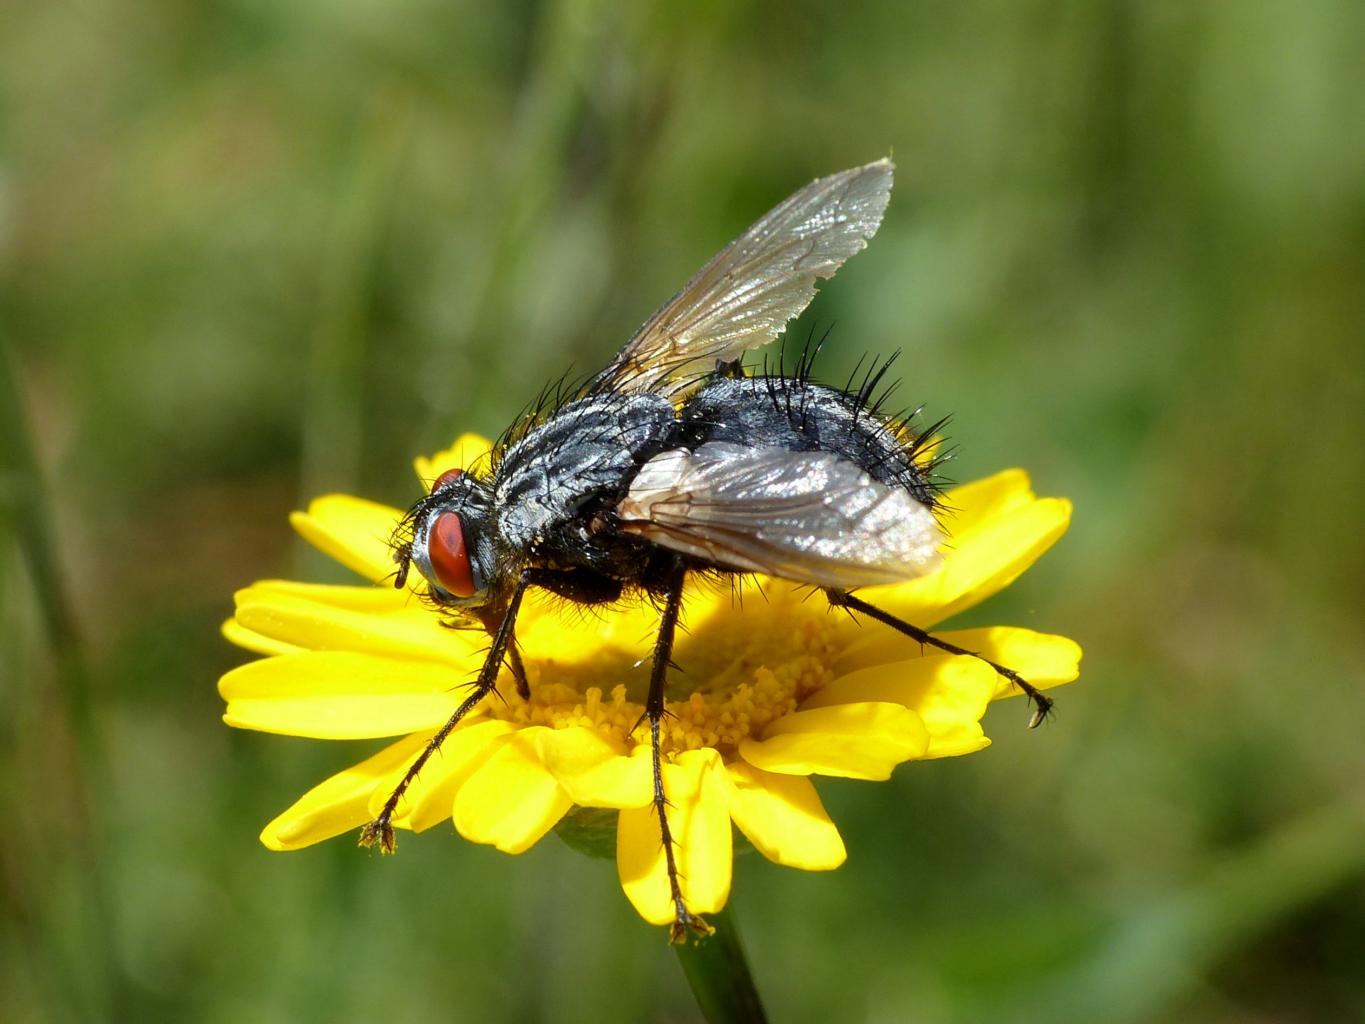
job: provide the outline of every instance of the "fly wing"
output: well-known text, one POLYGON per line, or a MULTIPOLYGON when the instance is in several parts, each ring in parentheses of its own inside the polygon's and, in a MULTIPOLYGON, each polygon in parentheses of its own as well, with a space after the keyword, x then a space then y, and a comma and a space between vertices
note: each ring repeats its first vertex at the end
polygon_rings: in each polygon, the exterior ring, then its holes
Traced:
POLYGON ((855 464, 827 452, 795 452, 781 448, 752 448, 726 442, 710 442, 694 451, 672 450, 654 457, 642 467, 617 509, 623 528, 661 545, 735 570, 754 571, 802 582, 841 588, 897 582, 922 576, 937 567, 943 532, 930 509, 905 490, 877 482, 855 464))
POLYGON ((704 266, 679 292, 645 322, 612 361, 593 381, 593 386, 628 391, 656 389, 670 395, 682 390, 721 361, 728 362, 775 339, 814 297, 816 279, 832 277, 845 260, 863 249, 878 228, 889 199, 893 172, 892 161, 887 159, 818 179, 773 208, 704 266))

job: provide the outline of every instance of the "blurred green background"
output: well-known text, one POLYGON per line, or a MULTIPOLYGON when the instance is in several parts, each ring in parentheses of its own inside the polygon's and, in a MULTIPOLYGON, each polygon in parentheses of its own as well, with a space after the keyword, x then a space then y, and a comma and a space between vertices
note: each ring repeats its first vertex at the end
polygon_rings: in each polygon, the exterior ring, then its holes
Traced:
POLYGON ((1024 464, 1042 491, 1076 500, 1073 530, 1016 588, 966 618, 1067 633, 1086 647, 1083 682, 1063 690, 1053 726, 1027 734, 1022 704, 995 708, 987 723, 997 745, 974 757, 904 766, 889 784, 826 783, 821 789, 852 854, 840 872, 815 876, 741 858, 732 903, 773 1018, 785 1021, 1337 1021, 1365 1019, 1365 540, 1359 512, 1365 495, 1365 7, 1356 0, 1249 3, 1152 2, 619 4, 597 2, 57 0, 0 7, 0 338, 6 351, 0 556, 0 1016, 7 1021, 695 1020, 692 1002, 662 934, 634 917, 608 863, 583 860, 552 837, 517 859, 431 832, 382 864, 343 839, 293 855, 269 854, 255 839, 264 822, 360 749, 226 730, 213 682, 245 657, 217 636, 234 588, 265 576, 344 579, 292 539, 284 517, 314 494, 340 489, 403 505, 417 495, 409 460, 467 428, 496 433, 547 378, 600 365, 642 318, 747 222, 812 177, 894 153, 899 183, 882 232, 825 290, 796 331, 836 324, 821 372, 840 381, 860 353, 904 348, 902 397, 954 417, 958 480, 1024 464))

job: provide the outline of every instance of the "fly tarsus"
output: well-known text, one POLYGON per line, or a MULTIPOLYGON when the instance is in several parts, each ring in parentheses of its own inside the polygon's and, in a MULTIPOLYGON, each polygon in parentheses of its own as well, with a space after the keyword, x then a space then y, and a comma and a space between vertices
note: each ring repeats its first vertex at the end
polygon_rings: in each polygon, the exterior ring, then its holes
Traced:
POLYGON ((381 812, 380 816, 363 826, 359 839, 359 846, 366 848, 371 848, 377 843, 381 854, 393 854, 396 850, 396 838, 394 829, 386 812, 381 812))
POLYGON ((670 891, 670 897, 674 910, 674 919, 670 925, 670 942, 674 945, 684 943, 690 934, 702 939, 715 931, 705 920, 688 909, 681 888, 681 881, 676 859, 676 844, 667 816, 668 803, 663 786, 659 737, 661 715, 650 717, 650 724, 654 788, 653 805, 658 818, 670 891))
POLYGON ((714 934, 715 929, 706 922, 703 918, 688 911, 682 906, 670 927, 670 943, 674 945, 683 945, 690 936, 697 939, 704 939, 714 934))
POLYGON ((371 847, 378 842, 381 853, 393 853, 397 847, 392 820, 399 804, 409 787, 416 779, 425 765, 464 718, 495 690, 496 681, 512 639, 516 619, 524 591, 534 580, 533 572, 523 571, 509 599, 506 611, 493 632, 493 639, 477 678, 472 684, 473 691, 433 736, 406 771, 385 802, 379 814, 362 828, 358 843, 363 847, 371 847))
POLYGON ((649 721, 653 791, 653 806, 658 818, 672 905, 674 909, 674 919, 670 926, 670 941, 675 944, 685 942, 689 934, 700 938, 711 934, 713 930, 703 919, 688 909, 682 891, 676 856, 676 844, 667 816, 668 803, 663 782, 661 747, 661 723, 668 714, 664 701, 665 682, 680 612, 685 569, 679 562, 675 567, 669 580, 666 603, 662 613, 654 650, 649 691, 644 714, 639 722, 649 721))
POLYGON ((1009 681, 1022 692, 1031 703, 1033 708, 1027 728, 1034 729, 1044 722, 1053 712, 1055 701, 1043 693, 1012 670, 979 655, 974 655, 994 669, 998 674, 1009 681))

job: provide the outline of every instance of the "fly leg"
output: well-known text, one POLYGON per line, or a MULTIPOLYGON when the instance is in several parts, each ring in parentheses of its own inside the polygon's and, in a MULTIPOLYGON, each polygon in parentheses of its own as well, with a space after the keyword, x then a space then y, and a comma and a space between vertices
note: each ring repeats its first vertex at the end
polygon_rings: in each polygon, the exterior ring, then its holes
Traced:
POLYGON ((507 649, 507 656, 508 664, 515 678, 517 693, 525 701, 530 701, 530 686, 515 635, 510 640, 507 649))
POLYGON ((1014 671, 983 656, 943 640, 868 603, 845 591, 828 587, 826 594, 831 605, 857 611, 898 631, 923 645, 927 645, 951 654, 975 657, 990 666, 994 671, 1017 687, 1032 702, 1034 709, 1028 724, 1030 728, 1035 728, 1044 721, 1052 709, 1054 701, 1014 671))
POLYGON ((492 643, 470 693, 448 720, 432 737, 389 796, 377 817, 363 827, 359 840, 360 846, 369 847, 377 842, 382 853, 393 853, 397 846, 391 819, 406 790, 456 727, 495 687, 497 678, 512 639, 515 622, 524 591, 532 581, 532 571, 524 571, 517 581, 504 616, 493 633, 492 643))
MULTIPOLYGON (((524 700, 530 700, 530 687, 514 629, 509 635, 505 651, 506 663, 514 677, 518 695, 524 700)), ((490 636, 495 636, 502 621, 496 611, 490 611, 478 614, 484 628, 490 636)), ((545 582, 543 574, 533 571, 532 575, 537 578, 532 582, 545 582)))
POLYGON ((670 928, 671 942, 683 943, 689 930, 700 935, 710 934, 712 930, 704 920, 687 909, 681 890, 675 852, 675 844, 666 813, 668 802, 664 793, 660 745, 661 722, 666 713, 664 696, 666 672, 669 666, 676 626, 679 618, 685 570, 682 565, 677 565, 669 579, 667 595, 655 643, 650 682, 644 718, 649 722, 652 755, 653 803, 658 819, 675 918, 670 928))

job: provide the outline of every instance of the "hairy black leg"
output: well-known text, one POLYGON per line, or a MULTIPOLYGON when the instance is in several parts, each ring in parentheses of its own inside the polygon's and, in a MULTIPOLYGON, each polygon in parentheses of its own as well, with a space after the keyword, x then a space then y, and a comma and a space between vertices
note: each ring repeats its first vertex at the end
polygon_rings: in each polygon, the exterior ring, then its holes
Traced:
POLYGON ((534 572, 528 570, 522 572, 513 591, 504 616, 493 634, 492 642, 479 673, 472 685, 472 691, 447 721, 432 737, 385 802, 378 816, 362 828, 359 844, 368 848, 378 841, 382 853, 393 853, 397 845, 391 821, 394 811, 408 788, 430 758, 441 746, 454 729, 494 688, 514 631, 515 622, 524 591, 533 581, 534 572))
POLYGON ((681 891, 675 853, 675 844, 666 813, 667 803, 663 783, 660 744, 661 722, 665 715, 665 681, 680 610, 684 579, 686 570, 680 563, 671 572, 667 585, 666 602, 661 618, 654 649, 651 676, 644 717, 649 721, 652 748, 653 802, 658 818, 675 918, 670 930, 671 941, 676 943, 684 941, 689 930, 701 935, 710 934, 712 929, 704 920, 687 909, 681 891))
POLYGON ((1045 719, 1052 709, 1054 701, 1024 679, 1016 672, 981 655, 943 640, 868 603, 845 591, 829 588, 826 592, 831 605, 857 611, 896 630, 920 643, 953 654, 974 657, 986 663, 997 673, 1020 689, 1033 704, 1034 708, 1028 728, 1035 728, 1045 719))
POLYGON ((530 697, 530 687, 515 635, 509 641, 507 652, 509 666, 515 678, 518 695, 524 700, 529 701, 530 697))

